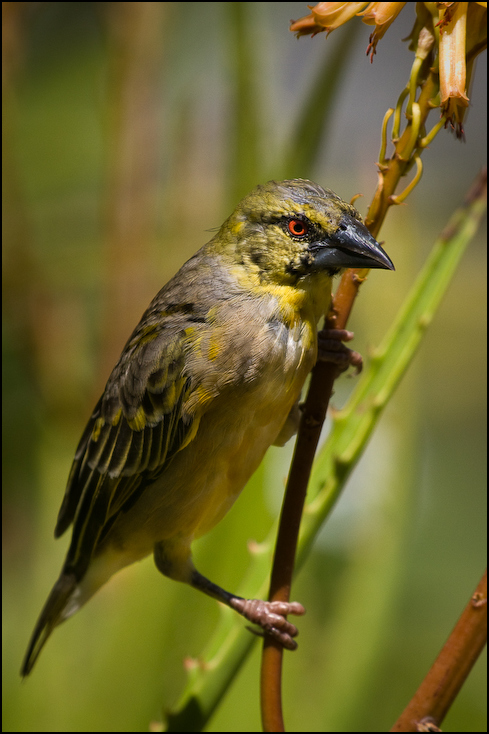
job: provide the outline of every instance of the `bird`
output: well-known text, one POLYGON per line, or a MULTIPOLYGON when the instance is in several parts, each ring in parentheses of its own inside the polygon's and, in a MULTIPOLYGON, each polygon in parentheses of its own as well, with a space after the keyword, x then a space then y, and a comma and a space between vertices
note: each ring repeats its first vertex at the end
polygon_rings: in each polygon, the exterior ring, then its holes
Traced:
POLYGON ((358 211, 332 191, 309 180, 299 178, 260 184, 242 199, 211 240, 194 254, 156 295, 129 338, 80 439, 70 471, 55 529, 56 539, 72 525, 71 540, 61 572, 38 618, 20 672, 28 676, 53 629, 80 609, 115 572, 153 553, 157 569, 168 578, 186 583, 229 606, 291 650, 296 648, 297 628, 285 616, 305 613, 302 604, 242 599, 207 579, 193 566, 191 542, 210 531, 227 513, 272 444, 283 445, 297 430, 301 389, 318 356, 344 367, 357 355, 344 345, 353 335, 345 330, 320 331, 318 348, 318 323, 330 306, 332 278, 344 268, 374 268, 395 270, 391 260, 365 226, 358 211))

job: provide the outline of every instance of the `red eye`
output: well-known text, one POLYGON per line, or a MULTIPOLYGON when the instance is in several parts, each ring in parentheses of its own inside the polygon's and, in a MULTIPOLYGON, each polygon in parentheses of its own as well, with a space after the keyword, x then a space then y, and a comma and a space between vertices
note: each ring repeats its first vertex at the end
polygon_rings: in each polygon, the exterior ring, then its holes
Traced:
POLYGON ((297 219, 290 219, 287 224, 288 232, 295 237, 301 237, 307 234, 308 230, 307 224, 303 220, 297 219))

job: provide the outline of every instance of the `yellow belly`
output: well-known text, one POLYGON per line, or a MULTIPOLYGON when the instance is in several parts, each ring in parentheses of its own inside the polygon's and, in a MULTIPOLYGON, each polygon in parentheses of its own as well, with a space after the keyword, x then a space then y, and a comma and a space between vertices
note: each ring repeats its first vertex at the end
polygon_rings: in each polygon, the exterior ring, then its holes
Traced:
POLYGON ((155 483, 146 487, 140 498, 127 513, 120 515, 96 554, 114 545, 119 551, 128 549, 135 560, 151 553, 155 542, 172 538, 188 539, 188 543, 209 531, 227 512, 259 465, 268 447, 274 442, 299 395, 303 380, 301 373, 285 394, 268 381, 255 386, 244 395, 235 395, 231 391, 202 416, 194 439, 172 459, 169 465, 155 483))

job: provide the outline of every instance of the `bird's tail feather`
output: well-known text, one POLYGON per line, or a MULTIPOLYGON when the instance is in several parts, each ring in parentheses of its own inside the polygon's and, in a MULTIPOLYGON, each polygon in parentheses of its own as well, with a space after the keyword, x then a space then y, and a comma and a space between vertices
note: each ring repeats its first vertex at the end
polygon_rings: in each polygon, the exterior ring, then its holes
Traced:
POLYGON ((62 572, 54 586, 46 602, 38 619, 27 650, 21 669, 21 675, 24 677, 30 673, 44 645, 48 639, 53 629, 69 616, 66 612, 68 602, 77 585, 77 579, 73 573, 62 572))

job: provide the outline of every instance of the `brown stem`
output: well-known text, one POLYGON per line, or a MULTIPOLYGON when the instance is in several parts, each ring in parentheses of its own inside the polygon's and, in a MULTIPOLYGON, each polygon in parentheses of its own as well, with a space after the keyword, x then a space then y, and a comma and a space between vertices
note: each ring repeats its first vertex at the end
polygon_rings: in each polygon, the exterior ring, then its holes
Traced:
MULTIPOLYGON (((337 371, 333 364, 318 363, 313 370, 311 381, 302 416, 285 494, 273 564, 269 597, 269 601, 289 601, 292 576, 301 517, 314 457, 337 371)), ((395 143, 395 151, 391 159, 379 168, 379 182, 365 221, 370 232, 376 237, 389 207, 394 203, 392 199, 400 178, 405 175, 412 163, 412 157, 415 151, 409 148, 413 127, 408 123, 400 138, 395 143)), ((261 701, 263 731, 284 731, 281 701, 281 679, 283 648, 276 642, 265 636, 261 672, 261 701)), ((342 277, 329 314, 326 319, 326 327, 345 328, 360 285, 366 278, 369 270, 347 270, 342 277)), ((420 111, 420 130, 424 129, 425 122, 432 107, 431 101, 438 93, 438 74, 436 70, 430 70, 422 86, 418 100, 420 111)))
POLYGON ((410 702, 392 728, 390 732, 412 732, 419 731, 419 725, 422 720, 428 718, 439 727, 487 641, 487 572, 486 571, 449 637, 431 668, 410 702))

